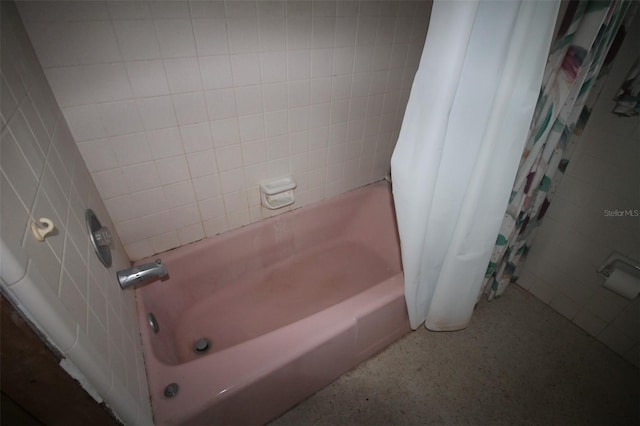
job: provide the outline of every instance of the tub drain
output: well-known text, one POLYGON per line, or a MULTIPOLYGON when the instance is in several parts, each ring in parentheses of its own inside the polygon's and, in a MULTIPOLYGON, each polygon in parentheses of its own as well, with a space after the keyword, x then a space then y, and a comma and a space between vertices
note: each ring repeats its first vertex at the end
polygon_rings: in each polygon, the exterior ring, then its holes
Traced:
POLYGON ((167 385, 164 390, 164 396, 168 398, 171 398, 175 396, 178 392, 179 388, 178 384, 174 383, 170 383, 172 384, 167 385))
POLYGON ((194 345, 194 352, 199 354, 204 353, 209 350, 210 344, 209 340, 205 338, 200 338, 202 339, 197 340, 194 345))

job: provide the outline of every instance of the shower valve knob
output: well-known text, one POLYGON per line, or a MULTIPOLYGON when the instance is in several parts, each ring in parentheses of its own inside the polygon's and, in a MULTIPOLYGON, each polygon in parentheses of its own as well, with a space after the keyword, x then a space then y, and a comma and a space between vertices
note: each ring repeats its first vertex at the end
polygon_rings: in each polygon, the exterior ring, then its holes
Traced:
POLYGON ((100 247, 105 246, 110 246, 112 239, 109 229, 106 227, 101 227, 101 228, 94 232, 93 231, 93 235, 96 245, 100 247))

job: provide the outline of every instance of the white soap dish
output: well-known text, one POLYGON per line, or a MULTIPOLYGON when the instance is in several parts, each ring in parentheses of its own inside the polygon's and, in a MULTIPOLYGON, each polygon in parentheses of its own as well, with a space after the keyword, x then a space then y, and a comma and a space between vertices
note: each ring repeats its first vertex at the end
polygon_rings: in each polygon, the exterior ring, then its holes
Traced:
POLYGON ((295 181, 290 177, 283 177, 264 182, 260 184, 261 192, 261 203, 265 208, 273 210, 285 207, 293 204, 295 200, 293 191, 296 187, 295 181))

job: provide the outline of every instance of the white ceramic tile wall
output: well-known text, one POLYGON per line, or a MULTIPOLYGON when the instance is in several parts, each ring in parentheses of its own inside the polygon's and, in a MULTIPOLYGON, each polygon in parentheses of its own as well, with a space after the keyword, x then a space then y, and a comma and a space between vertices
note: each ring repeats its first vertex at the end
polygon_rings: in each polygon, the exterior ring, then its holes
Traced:
POLYGON ((272 212, 260 207, 258 184, 263 179, 291 174, 298 183, 295 207, 303 206, 385 177, 427 31, 430 2, 418 1, 321 1, 283 1, 41 2, 20 2, 21 14, 57 100, 131 259, 137 259, 268 217, 272 212))
POLYGON ((640 45, 639 22, 636 18, 636 24, 626 38, 600 96, 594 107, 589 121, 530 252, 523 271, 518 282, 546 303, 634 364, 640 367, 640 297, 631 302, 602 287, 604 280, 595 271, 613 250, 640 261, 640 217, 626 216, 608 216, 605 210, 640 210, 640 122, 639 118, 621 118, 611 114, 612 99, 632 64, 640 45))
MULTIPOLYGON (((106 210, 35 55, 14 4, 3 0, 1 4, 1 78, 0 163, 1 201, 2 279, 9 292, 16 294, 29 316, 46 317, 45 313, 28 311, 34 307, 20 299, 18 290, 26 275, 54 305, 59 304, 63 319, 69 326, 69 339, 48 336, 65 355, 75 347, 86 344, 95 355, 91 360, 91 368, 102 371, 82 371, 88 377, 102 377, 107 382, 95 387, 116 391, 120 389, 127 405, 134 406, 132 413, 116 413, 129 422, 148 424, 152 421, 133 292, 120 291, 115 275, 116 270, 131 265, 119 238, 114 234, 114 264, 108 270, 100 263, 90 247, 84 224, 84 210, 91 207, 106 226, 113 227, 106 210), (35 241, 28 225, 39 217, 47 217, 53 220, 57 231, 41 243, 35 241), (10 257, 15 260, 13 267, 8 266, 10 257)), ((89 37, 102 38, 103 27, 95 27, 89 37)), ((81 123, 89 133, 95 124, 89 117, 81 123)), ((113 407, 111 395, 101 394, 102 398, 113 407)), ((104 108, 105 118, 118 112, 104 108)), ((92 52, 83 51, 86 57, 92 58, 92 52)), ((65 331, 58 329, 52 332, 62 335, 65 331)), ((114 55, 111 47, 104 55, 114 55)), ((49 60, 61 60, 56 54, 49 60)))

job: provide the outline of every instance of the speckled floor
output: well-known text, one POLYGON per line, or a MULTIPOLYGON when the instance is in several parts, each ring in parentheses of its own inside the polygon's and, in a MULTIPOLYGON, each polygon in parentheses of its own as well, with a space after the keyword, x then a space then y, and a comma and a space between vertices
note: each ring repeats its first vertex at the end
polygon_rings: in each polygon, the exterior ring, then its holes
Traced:
POLYGON ((272 422, 270 426, 301 425, 406 425, 442 424, 453 425, 640 425, 640 371, 524 290, 514 285, 510 287, 501 299, 490 303, 482 301, 476 309, 471 325, 466 330, 450 333, 434 333, 422 328, 408 335, 272 422))

